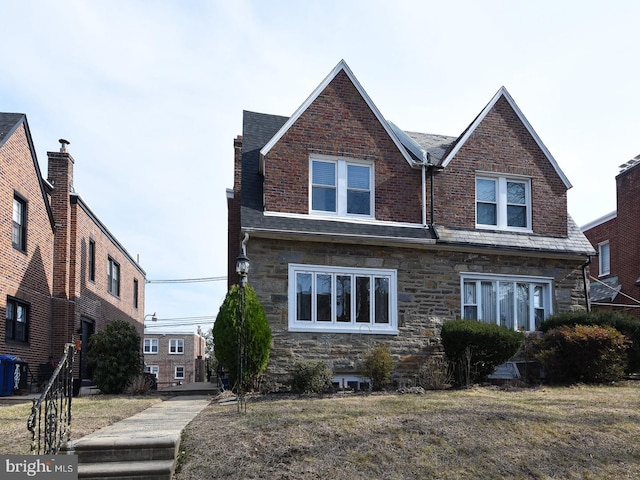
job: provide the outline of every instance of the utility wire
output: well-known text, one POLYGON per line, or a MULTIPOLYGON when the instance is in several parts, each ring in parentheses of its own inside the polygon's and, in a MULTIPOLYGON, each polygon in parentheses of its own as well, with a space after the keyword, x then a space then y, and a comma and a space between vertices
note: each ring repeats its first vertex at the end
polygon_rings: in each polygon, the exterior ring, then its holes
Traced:
POLYGON ((211 282, 218 281, 222 281, 227 280, 227 276, 218 276, 216 277, 189 278, 185 279, 174 279, 152 280, 148 280, 144 281, 148 284, 169 284, 192 283, 211 282))

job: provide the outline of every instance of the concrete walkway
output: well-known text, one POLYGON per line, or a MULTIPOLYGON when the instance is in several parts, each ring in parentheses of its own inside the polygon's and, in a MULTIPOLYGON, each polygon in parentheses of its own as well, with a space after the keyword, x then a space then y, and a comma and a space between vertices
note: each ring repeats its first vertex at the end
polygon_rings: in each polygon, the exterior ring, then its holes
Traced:
POLYGON ((135 479, 139 480, 164 479, 170 480, 174 472, 182 431, 188 423, 210 403, 212 397, 201 395, 187 395, 183 394, 158 403, 135 415, 120 421, 70 443, 68 447, 69 453, 78 454, 78 478, 105 479, 135 479))

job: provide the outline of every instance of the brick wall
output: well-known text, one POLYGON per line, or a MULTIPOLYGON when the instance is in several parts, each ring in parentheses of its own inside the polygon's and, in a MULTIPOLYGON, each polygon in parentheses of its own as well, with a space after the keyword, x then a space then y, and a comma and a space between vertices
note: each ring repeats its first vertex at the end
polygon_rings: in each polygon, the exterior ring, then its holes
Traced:
POLYGON ((439 330, 444 321, 460 317, 460 272, 479 272, 501 274, 554 277, 554 312, 585 308, 580 260, 572 264, 566 260, 556 260, 483 253, 441 252, 433 250, 401 249, 385 247, 368 247, 363 245, 329 244, 262 239, 253 236, 248 245, 248 253, 253 264, 249 280, 265 309, 273 334, 273 342, 267 375, 281 381, 286 381, 294 363, 304 359, 315 359, 328 362, 335 371, 356 371, 360 355, 377 342, 387 342, 397 363, 396 374, 415 372, 427 355, 440 351, 439 330), (398 269, 398 309, 399 335, 300 333, 288 332, 288 263, 356 267, 398 269))
POLYGON ((147 332, 144 336, 145 339, 158 339, 158 354, 144 354, 145 366, 159 366, 158 381, 158 388, 162 388, 180 383, 184 384, 205 381, 202 362, 205 352, 204 339, 198 335, 194 334, 172 333, 160 334, 147 332), (180 339, 184 340, 184 354, 169 354, 169 344, 171 339, 180 339), (185 379, 175 379, 175 366, 185 366, 185 379))
POLYGON ((309 157, 312 153, 374 161, 375 185, 375 216, 377 220, 418 223, 422 222, 421 205, 421 172, 411 168, 344 72, 340 72, 291 127, 266 156, 264 186, 265 209, 269 211, 304 214, 309 213, 309 157))
POLYGON ((28 143, 26 130, 22 124, 0 148, 0 271, 0 354, 15 355, 29 362, 32 369, 37 373, 37 364, 47 362, 50 352, 52 331, 50 323, 51 309, 51 292, 53 280, 53 236, 52 227, 38 180, 38 176, 28 143), (8 295, 28 303, 29 307, 28 319, 29 337, 28 344, 6 341, 6 303, 8 295), (26 253, 12 248, 12 214, 14 191, 27 200, 27 246, 26 253))
POLYGON ((475 228, 475 178, 478 171, 531 177, 532 226, 534 232, 538 234, 562 237, 567 236, 567 211, 566 188, 558 175, 506 100, 502 97, 487 115, 450 163, 444 170, 435 175, 434 184, 435 192, 434 223, 452 227, 475 228))

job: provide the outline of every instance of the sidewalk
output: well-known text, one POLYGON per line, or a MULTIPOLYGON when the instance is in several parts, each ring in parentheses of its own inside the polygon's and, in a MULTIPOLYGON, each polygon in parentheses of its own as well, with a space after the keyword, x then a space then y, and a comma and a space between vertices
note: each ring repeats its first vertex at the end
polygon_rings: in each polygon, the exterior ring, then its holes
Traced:
POLYGON ((210 403, 212 397, 203 395, 187 395, 183 394, 158 403, 137 414, 69 443, 69 453, 77 454, 79 462, 78 478, 134 478, 142 480, 151 479, 170 479, 175 469, 176 458, 180 444, 181 433, 185 426, 210 403))

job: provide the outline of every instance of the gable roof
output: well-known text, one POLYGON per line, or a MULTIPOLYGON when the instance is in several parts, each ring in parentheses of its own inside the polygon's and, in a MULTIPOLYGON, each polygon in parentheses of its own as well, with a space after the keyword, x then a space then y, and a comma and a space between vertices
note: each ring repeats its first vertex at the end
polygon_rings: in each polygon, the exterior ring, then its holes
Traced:
POLYGON ((474 132, 479 125, 493 108, 500 98, 504 98, 509 104, 547 159, 552 165, 568 190, 572 187, 568 179, 562 171, 554 158, 535 131, 504 86, 502 86, 491 100, 451 147, 442 161, 441 167, 446 167, 474 132))
POLYGON ((344 60, 341 60, 329 74, 285 123, 278 131, 264 146, 260 151, 260 171, 264 172, 264 158, 275 145, 315 100, 327 87, 331 82, 340 72, 344 72, 360 94, 377 119, 383 127, 405 159, 411 166, 415 166, 416 162, 414 160, 404 147, 393 129, 380 112, 352 72, 344 60))
POLYGON ((4 113, 0 112, 0 147, 2 147, 6 142, 21 125, 24 125, 25 133, 27 142, 30 152, 40 189, 52 230, 56 229, 51 207, 46 193, 45 184, 40 169, 27 120, 26 115, 19 113, 4 113))

